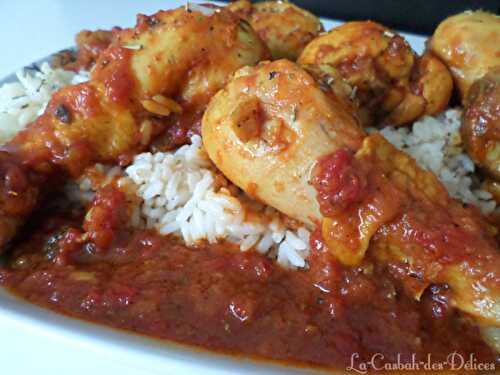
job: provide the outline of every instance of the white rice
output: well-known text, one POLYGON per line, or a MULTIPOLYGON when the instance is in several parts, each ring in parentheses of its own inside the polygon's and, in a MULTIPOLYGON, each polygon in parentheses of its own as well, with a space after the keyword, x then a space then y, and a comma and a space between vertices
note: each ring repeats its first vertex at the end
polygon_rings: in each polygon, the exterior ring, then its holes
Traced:
POLYGON ((302 227, 297 230, 287 228, 277 211, 251 201, 245 195, 235 196, 225 186, 216 191, 215 181, 217 172, 204 150, 200 136, 192 136, 190 145, 183 146, 174 152, 144 153, 136 156, 132 165, 124 171, 138 187, 137 193, 143 200, 141 211, 146 223, 147 228, 156 229, 163 235, 171 234, 178 235, 190 246, 206 240, 210 243, 227 240, 238 245, 241 251, 253 249, 261 253, 276 257, 279 264, 285 267, 305 267, 306 259, 309 254, 309 231, 302 227))
POLYGON ((475 174, 475 165, 464 150, 459 130, 461 122, 461 111, 456 109, 450 109, 435 117, 427 116, 414 123, 411 127, 403 127, 397 128, 387 127, 381 130, 382 135, 395 146, 411 155, 422 167, 436 174, 441 181, 446 187, 451 196, 466 203, 478 206, 484 214, 488 214, 492 212, 498 207, 490 192, 480 189, 480 182, 475 174))
POLYGON ((32 67, 24 68, 16 73, 18 81, 4 84, 0 88, 0 144, 9 140, 29 123, 33 121, 43 112, 53 93, 66 85, 78 83, 88 80, 88 73, 84 72, 76 73, 59 69, 52 69, 48 63, 44 62, 39 66, 33 65, 32 67))
MULTIPOLYGON (((235 190, 216 186, 217 171, 204 152, 200 136, 194 136, 191 145, 184 146, 173 152, 139 154, 125 172, 137 187, 137 194, 143 203, 131 220, 133 225, 157 229, 161 234, 178 236, 191 246, 203 240, 212 243, 224 240, 237 244, 242 252, 253 250, 276 259, 278 263, 287 268, 300 268, 308 266, 306 260, 309 253, 309 232, 305 227, 295 228, 287 227, 283 218, 276 210, 256 203, 242 193, 230 193, 235 190)), ((407 128, 384 128, 381 132, 391 143, 413 156, 421 166, 435 173, 445 185, 452 196, 464 202, 477 205, 486 215, 498 208, 490 193, 480 189, 473 162, 463 150, 459 132, 460 122, 460 111, 451 109, 436 117, 426 117, 407 128)), ((84 72, 77 74, 59 69, 52 69, 46 62, 37 69, 25 69, 17 73, 18 82, 4 84, 0 89, 0 144, 8 140, 43 112, 53 93, 65 85, 82 82, 88 79, 88 73, 84 72)), ((94 187, 84 175, 76 184, 68 186, 67 192, 87 204, 92 199, 94 187)), ((96 165, 105 174, 122 174, 122 169, 96 165)))

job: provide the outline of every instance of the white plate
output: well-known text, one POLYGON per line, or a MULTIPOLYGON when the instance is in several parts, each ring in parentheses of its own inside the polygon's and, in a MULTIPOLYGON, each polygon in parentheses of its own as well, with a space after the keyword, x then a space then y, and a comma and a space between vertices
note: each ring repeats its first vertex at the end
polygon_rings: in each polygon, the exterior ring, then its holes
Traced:
MULTIPOLYGON (((0 359, 1 373, 10 374, 66 374, 76 375, 81 374, 182 374, 280 374, 303 373, 312 371, 210 353, 167 342, 162 342, 65 317, 23 302, 0 289, 0 359)), ((125 2, 129 7, 116 9, 116 1, 104 0, 97 2, 79 0, 70 2, 44 0, 37 2, 7 2, 0 4, 0 36, 9 35, 10 13, 19 14, 27 10, 27 3, 40 8, 49 6, 42 15, 33 11, 25 14, 23 22, 28 31, 17 36, 17 40, 1 40, 15 50, 28 50, 36 45, 38 39, 44 36, 43 31, 33 39, 30 32, 38 33, 36 28, 40 23, 39 17, 45 15, 47 20, 54 8, 61 14, 56 18, 64 21, 64 8, 72 20, 78 19, 69 27, 62 22, 61 28, 57 23, 46 26, 50 33, 67 32, 64 38, 52 37, 60 43, 80 29, 87 28, 110 27, 109 20, 127 19, 129 25, 133 19, 132 14, 142 12, 151 13, 160 8, 173 8, 184 2, 178 1, 165 1, 125 2), (102 22, 96 21, 97 16, 102 22)), ((413 47, 419 54, 424 48, 425 39, 419 36, 404 34, 413 47)), ((327 30, 339 23, 335 21, 322 20, 327 30)), ((10 55, 10 61, 24 62, 21 52, 19 56, 10 55)), ((70 43, 56 44, 58 50, 70 43)), ((11 66, 9 70, 15 70, 19 66, 11 66)))

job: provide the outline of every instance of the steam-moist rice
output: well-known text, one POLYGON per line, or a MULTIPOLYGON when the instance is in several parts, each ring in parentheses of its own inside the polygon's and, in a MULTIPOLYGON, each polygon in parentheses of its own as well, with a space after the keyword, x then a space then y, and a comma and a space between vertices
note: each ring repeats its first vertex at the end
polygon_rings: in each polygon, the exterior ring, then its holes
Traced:
POLYGON ((415 122, 412 126, 395 128, 387 127, 381 130, 385 138, 398 148, 406 152, 414 158, 420 166, 436 174, 447 189, 451 196, 466 203, 478 206, 484 214, 489 214, 498 208, 490 192, 480 189, 480 182, 476 174, 475 165, 464 150, 461 136, 459 131, 461 122, 461 111, 457 109, 450 109, 435 117, 427 116, 415 122))
MULTIPOLYGON (((164 234, 181 236, 188 245, 202 241, 214 242, 225 240, 236 244, 243 251, 254 250, 274 258, 284 267, 293 268, 305 267, 309 249, 309 231, 302 227, 289 227, 286 220, 275 210, 257 203, 229 186, 218 186, 216 177, 220 174, 209 160, 202 146, 201 138, 197 135, 191 139, 192 144, 184 146, 173 152, 140 154, 125 171, 115 167, 96 166, 109 175, 126 174, 136 186, 137 193, 142 202, 132 221, 135 226, 153 228, 164 234)), ((452 196, 464 202, 477 205, 485 214, 498 209, 490 193, 481 189, 474 165, 463 149, 459 133, 460 121, 460 110, 451 109, 435 117, 426 117, 416 122, 410 127, 397 128, 385 127, 381 132, 391 143, 413 156, 421 166, 435 173, 446 187, 452 196)), ((26 68, 17 73, 18 82, 4 84, 0 89, 0 144, 8 140, 43 112, 53 93, 65 85, 82 82, 88 79, 86 71, 77 74, 59 69, 52 69, 46 62, 39 67, 26 68)), ((86 177, 67 187, 68 194, 77 196, 87 204, 93 197, 92 189, 86 177)))
POLYGON ((30 67, 22 69, 16 73, 17 81, 5 84, 0 87, 0 144, 10 140, 14 135, 25 127, 30 122, 34 121, 44 110, 53 93, 66 85, 78 83, 88 80, 88 72, 75 73, 61 69, 53 69, 46 61, 39 66, 34 64, 30 67))
POLYGON ((234 193, 235 189, 231 189, 225 186, 216 187, 217 171, 204 150, 200 136, 192 136, 190 145, 186 145, 173 152, 144 153, 136 156, 133 163, 125 171, 137 186, 137 193, 143 200, 141 211, 146 221, 146 227, 156 229, 162 234, 175 234, 182 237, 188 245, 193 245, 206 239, 209 243, 215 243, 221 240, 227 240, 238 245, 241 251, 246 251, 252 248, 261 253, 275 257, 283 267, 305 267, 305 260, 309 254, 309 231, 303 227, 294 230, 287 227, 277 211, 251 200, 243 194, 234 193))

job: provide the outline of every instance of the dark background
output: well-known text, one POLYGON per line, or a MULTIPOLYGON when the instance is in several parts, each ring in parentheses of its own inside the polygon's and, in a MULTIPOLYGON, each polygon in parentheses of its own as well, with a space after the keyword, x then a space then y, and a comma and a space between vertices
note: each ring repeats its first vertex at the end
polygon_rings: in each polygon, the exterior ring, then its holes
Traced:
POLYGON ((371 19, 392 28, 423 34, 432 34, 437 25, 448 16, 469 9, 481 9, 490 11, 494 13, 500 13, 500 0, 290 0, 294 3, 310 11, 318 16, 333 18, 341 20, 362 20, 371 19))

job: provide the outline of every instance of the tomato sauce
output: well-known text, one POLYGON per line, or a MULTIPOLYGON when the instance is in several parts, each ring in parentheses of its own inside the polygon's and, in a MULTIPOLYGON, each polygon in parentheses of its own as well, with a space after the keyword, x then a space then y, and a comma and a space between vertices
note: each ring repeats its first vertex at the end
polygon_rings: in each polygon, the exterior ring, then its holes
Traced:
POLYGON ((334 153, 326 156, 319 160, 315 168, 317 171, 313 179, 313 184, 318 194, 317 198, 322 214, 328 216, 336 211, 344 209, 350 205, 361 200, 365 189, 366 189, 367 181, 361 170, 357 169, 353 162, 353 155, 346 149, 340 149, 334 153))
POLYGON ((78 33, 75 38, 77 49, 76 51, 69 50, 65 50, 58 53, 53 57, 52 65, 76 72, 83 70, 91 70, 99 56, 112 42, 115 37, 117 37, 121 28, 114 26, 112 30, 97 30, 95 31, 83 30, 78 33))
POLYGON ((106 97, 112 102, 126 107, 132 103, 132 94, 135 87, 135 79, 131 71, 130 62, 132 55, 131 50, 121 46, 111 46, 101 54, 92 73, 92 79, 103 82, 106 97))
POLYGON ((424 294, 420 303, 407 297, 392 274, 366 257, 358 267, 344 268, 325 250, 317 236, 313 236, 309 270, 287 271, 266 257, 254 252, 242 253, 229 244, 187 247, 174 238, 162 236, 150 231, 123 232, 107 251, 98 251, 87 243, 71 243, 72 235, 82 221, 81 216, 69 217, 54 214, 39 221, 35 228, 9 257, 6 266, 0 269, 0 283, 28 301, 67 315, 154 337, 198 346, 211 350, 323 367, 344 369, 350 362, 352 353, 358 353, 361 360, 369 360, 374 353, 381 353, 384 357, 378 363, 397 361, 398 352, 402 361, 409 361, 413 355, 424 360, 429 352, 434 360, 444 360, 450 352, 456 351, 465 355, 472 353, 481 361, 495 362, 495 354, 483 343, 476 327, 460 317, 447 304, 447 287, 438 285, 424 294), (61 252, 65 253, 64 262, 60 261, 61 252))

